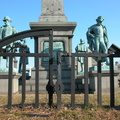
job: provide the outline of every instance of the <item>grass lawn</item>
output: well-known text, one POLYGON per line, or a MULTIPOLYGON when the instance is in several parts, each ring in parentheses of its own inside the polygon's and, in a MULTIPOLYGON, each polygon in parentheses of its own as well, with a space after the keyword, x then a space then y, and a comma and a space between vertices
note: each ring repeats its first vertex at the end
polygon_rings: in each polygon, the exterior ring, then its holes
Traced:
POLYGON ((102 97, 102 107, 99 107, 97 104, 97 95, 95 94, 90 94, 89 97, 89 105, 88 107, 84 107, 84 95, 82 94, 76 94, 75 99, 75 107, 74 109, 70 107, 71 96, 67 94, 63 94, 62 97, 62 108, 59 110, 56 109, 56 101, 57 97, 55 93, 54 98, 54 106, 53 108, 49 108, 48 104, 48 95, 46 94, 40 94, 40 100, 39 98, 40 107, 38 108, 34 108, 35 99, 35 95, 33 94, 27 94, 26 97, 25 106, 22 110, 22 108, 20 108, 21 98, 21 94, 14 94, 13 97, 12 104, 12 108, 11 110, 6 107, 7 105, 7 95, 0 95, 0 120, 120 120, 120 94, 115 94, 115 108, 110 108, 109 106, 110 102, 110 98, 108 94, 103 94, 102 97))

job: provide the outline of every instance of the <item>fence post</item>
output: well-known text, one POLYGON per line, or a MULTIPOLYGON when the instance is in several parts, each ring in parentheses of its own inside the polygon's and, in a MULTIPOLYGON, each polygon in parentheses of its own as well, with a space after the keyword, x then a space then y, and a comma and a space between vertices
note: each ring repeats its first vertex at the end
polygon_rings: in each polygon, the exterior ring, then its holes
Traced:
POLYGON ((61 109, 61 95, 63 91, 64 87, 62 83, 61 76, 61 71, 62 73, 61 68, 61 61, 62 53, 58 53, 57 56, 57 81, 55 85, 55 90, 57 94, 57 109, 61 109))
POLYGON ((98 78, 97 83, 97 93, 98 105, 101 106, 102 104, 101 90, 101 56, 99 54, 98 58, 97 67, 98 75, 97 73, 98 78))
POLYGON ((75 105, 75 57, 73 52, 71 55, 71 69, 72 67, 71 72, 71 107, 74 107, 75 105))
POLYGON ((38 108, 39 106, 39 57, 37 55, 35 58, 35 66, 36 70, 35 75, 35 107, 38 108))
MULTIPOLYGON (((22 58, 23 62, 22 76, 22 108, 24 108, 25 97, 26 91, 26 56, 23 56, 23 60, 22 58)), ((23 54, 25 54, 24 52, 23 54)))
POLYGON ((13 64, 13 57, 11 56, 9 56, 9 72, 8 76, 9 74, 8 81, 8 108, 11 109, 12 105, 12 81, 13 83, 12 79, 12 75, 13 67, 12 68, 13 64))
POLYGON ((85 69, 84 67, 85 74, 84 77, 85 75, 84 79, 85 77, 84 81, 85 79, 85 89, 84 102, 85 106, 88 106, 88 97, 89 91, 88 86, 89 88, 88 83, 88 56, 85 56, 84 65, 85 69))
POLYGON ((47 85, 46 88, 48 92, 49 96, 49 103, 48 103, 51 108, 53 104, 53 97, 54 89, 53 76, 53 32, 54 31, 50 30, 49 43, 49 55, 50 53, 49 62, 49 80, 47 85))
POLYGON ((110 106, 113 107, 114 107, 114 100, 115 102, 114 97, 114 72, 113 61, 113 57, 114 56, 110 55, 110 106))

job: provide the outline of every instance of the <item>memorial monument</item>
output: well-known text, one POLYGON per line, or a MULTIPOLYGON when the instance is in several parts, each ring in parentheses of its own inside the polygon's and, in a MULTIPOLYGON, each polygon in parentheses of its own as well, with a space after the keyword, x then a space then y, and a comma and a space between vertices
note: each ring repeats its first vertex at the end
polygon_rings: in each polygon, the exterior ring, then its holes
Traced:
MULTIPOLYGON (((68 22, 66 17, 64 13, 64 5, 63 0, 42 0, 42 11, 41 15, 38 20, 38 22, 30 22, 30 28, 33 29, 53 29, 53 78, 55 83, 57 79, 57 53, 60 52, 66 52, 70 54, 72 53, 72 39, 74 30, 76 26, 76 22, 68 22)), ((106 27, 102 25, 103 20, 104 20, 102 16, 99 16, 96 20, 97 22, 98 23, 90 27, 89 28, 87 32, 87 36, 90 49, 95 52, 100 53, 107 53, 107 50, 109 41, 106 33, 106 27)), ((49 80, 49 59, 47 58, 39 58, 39 89, 41 93, 47 93, 46 88, 47 85, 49 80)), ((62 82, 64 86, 64 93, 70 93, 71 77, 71 62, 70 57, 68 58, 63 58, 61 68, 62 82)), ((47 37, 38 37, 37 42, 35 39, 35 53, 49 53, 49 38, 47 37)), ((89 88, 88 88, 90 93, 93 93, 97 91, 97 70, 95 66, 93 70, 89 75, 89 88)), ((27 81, 26 82, 26 90, 29 92, 34 92, 35 90, 35 72, 36 68, 35 67, 31 69, 31 79, 27 81)), ((103 76, 105 81, 102 82, 103 90, 105 91, 109 91, 109 87, 106 88, 106 84, 110 83, 109 82, 109 72, 107 68, 108 68, 109 63, 108 58, 104 58, 106 59, 102 59, 106 64, 107 67, 104 68, 107 70, 102 73, 103 76)), ((76 93, 84 93, 84 82, 83 84, 81 78, 75 80, 76 82, 76 87, 75 85, 76 93)), ((117 71, 115 75, 116 79, 117 77, 118 72, 117 71)), ((95 61, 97 61, 96 57, 95 59, 94 57, 95 61)))
MULTIPOLYGON (((9 64, 9 57, 4 57, 0 56, 0 86, 1 90, 0 88, 0 93, 4 94, 8 93, 8 80, 9 64), (6 66, 4 67, 1 65, 2 63, 3 58, 6 59, 6 66)), ((16 31, 15 27, 14 27, 9 24, 13 21, 9 18, 11 17, 5 16, 3 20, 3 22, 6 24, 4 25, 0 28, 0 40, 4 39, 4 38, 17 33, 17 29, 16 31)), ((13 67, 13 72, 12 76, 13 80, 12 87, 13 85, 12 93, 14 93, 18 92, 18 79, 20 78, 21 74, 18 74, 17 70, 18 69, 13 67)), ((10 47, 13 47, 14 43, 12 43, 3 47, 5 48, 3 49, 7 50, 4 52, 10 53, 14 52, 14 49, 10 49, 10 47)), ((17 65, 17 61, 14 57, 14 64, 16 63, 17 65)))
MULTIPOLYGON (((40 17, 38 22, 30 22, 30 28, 33 29, 38 29, 36 28, 45 29, 53 29, 53 57, 54 63, 53 70, 54 68, 53 75, 54 73, 54 78, 56 81, 57 71, 57 52, 62 52, 60 51, 71 53, 72 51, 72 39, 74 30, 76 26, 76 23, 74 22, 69 22, 68 23, 67 18, 64 13, 64 0, 42 0, 42 13, 40 17)), ((46 92, 46 86, 48 82, 49 65, 48 58, 43 58, 41 59, 40 60, 40 65, 39 69, 40 77, 40 92, 42 89, 42 92, 46 92)), ((71 67, 70 58, 66 58, 62 59, 62 81, 65 87, 65 91, 70 91, 70 87, 71 71, 71 67)), ((39 37, 38 39, 38 43, 34 43, 37 45, 35 51, 37 51, 39 53, 48 53, 49 43, 49 38, 45 37, 39 37)), ((32 68, 31 73, 31 80, 27 82, 27 90, 30 91, 34 91, 35 89, 35 68, 32 68)))

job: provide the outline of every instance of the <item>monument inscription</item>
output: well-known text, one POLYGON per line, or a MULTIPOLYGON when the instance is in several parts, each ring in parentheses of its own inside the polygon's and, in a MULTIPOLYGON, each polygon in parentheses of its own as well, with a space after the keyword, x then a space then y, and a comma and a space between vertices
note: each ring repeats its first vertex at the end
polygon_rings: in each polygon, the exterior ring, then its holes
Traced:
MULTIPOLYGON (((57 42, 53 42, 53 60, 56 61, 57 61, 57 52, 61 52, 64 51, 64 43, 63 42, 59 42, 55 41, 57 42)), ((44 48, 43 52, 45 53, 49 53, 49 42, 45 41, 43 45, 43 50, 44 48)), ((42 59, 45 61, 49 61, 49 58, 45 57, 47 58, 42 59)))

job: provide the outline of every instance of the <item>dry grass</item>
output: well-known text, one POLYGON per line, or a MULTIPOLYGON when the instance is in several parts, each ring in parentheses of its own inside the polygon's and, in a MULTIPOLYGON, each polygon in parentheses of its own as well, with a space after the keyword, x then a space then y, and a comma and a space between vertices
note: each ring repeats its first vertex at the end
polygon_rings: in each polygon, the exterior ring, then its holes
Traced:
MULTIPOLYGON (((19 94, 14 94, 13 97, 12 103, 13 105, 11 110, 7 109, 7 95, 0 95, 0 120, 120 120, 120 94, 116 94, 115 97, 115 102, 116 108, 112 109, 110 109, 109 104, 109 95, 102 95, 102 103, 103 107, 102 108, 97 106, 97 97, 94 93, 94 95, 89 95, 89 106, 87 107, 83 107, 84 101, 84 96, 85 95, 81 94, 75 96, 76 100, 75 102, 76 106, 74 109, 70 107, 70 95, 63 94, 62 97, 62 108, 59 110, 56 109, 55 105, 53 106, 55 107, 53 108, 49 108, 48 104, 47 106, 48 100, 48 95, 46 94, 40 94, 40 107, 36 109, 34 106, 35 96, 32 94, 27 94, 26 97, 25 105, 24 109, 22 109, 18 106, 21 102, 21 95, 19 94)), ((54 95, 54 104, 55 104, 56 104, 56 95, 54 95)))

